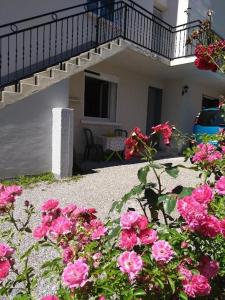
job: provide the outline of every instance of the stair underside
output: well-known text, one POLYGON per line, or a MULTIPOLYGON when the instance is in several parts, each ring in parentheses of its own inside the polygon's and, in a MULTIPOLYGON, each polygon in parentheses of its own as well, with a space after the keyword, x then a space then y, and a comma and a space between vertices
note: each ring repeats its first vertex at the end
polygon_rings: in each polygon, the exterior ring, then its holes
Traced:
POLYGON ((49 68, 44 71, 34 74, 30 77, 20 80, 17 85, 13 85, 5 87, 3 91, 1 91, 0 104, 0 109, 10 104, 12 104, 29 96, 40 91, 45 89, 54 84, 73 75, 82 71, 110 57, 121 51, 126 47, 126 43, 124 43, 120 38, 115 40, 107 43, 100 46, 96 49, 93 49, 80 55, 63 62, 62 64, 58 64, 49 68))

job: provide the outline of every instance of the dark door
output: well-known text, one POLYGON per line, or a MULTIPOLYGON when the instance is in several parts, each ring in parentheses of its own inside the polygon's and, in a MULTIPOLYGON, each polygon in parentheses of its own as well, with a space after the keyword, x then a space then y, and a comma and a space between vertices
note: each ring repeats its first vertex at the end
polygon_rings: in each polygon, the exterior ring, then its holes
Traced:
POLYGON ((161 118, 162 98, 162 89, 155 88, 153 87, 149 87, 148 92, 148 102, 147 113, 146 130, 146 134, 150 134, 151 132, 151 128, 161 122, 161 118))

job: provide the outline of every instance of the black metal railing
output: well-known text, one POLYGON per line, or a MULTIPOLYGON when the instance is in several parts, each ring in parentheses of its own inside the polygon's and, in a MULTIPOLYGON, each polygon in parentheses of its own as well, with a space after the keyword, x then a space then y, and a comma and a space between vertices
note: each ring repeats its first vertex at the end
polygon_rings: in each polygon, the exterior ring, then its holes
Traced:
POLYGON ((87 3, 75 6, 11 23, 0 26, 0 87, 15 83, 22 79, 47 68, 67 60, 68 59, 120 37, 135 44, 153 52, 169 60, 194 55, 194 45, 185 45, 187 37, 191 30, 196 29, 200 27, 200 21, 196 21, 181 25, 177 27, 173 27, 164 21, 158 18, 148 11, 136 3, 130 0, 116 1, 112 4, 109 0, 105 5, 101 5, 102 1, 96 0, 95 2, 87 3))

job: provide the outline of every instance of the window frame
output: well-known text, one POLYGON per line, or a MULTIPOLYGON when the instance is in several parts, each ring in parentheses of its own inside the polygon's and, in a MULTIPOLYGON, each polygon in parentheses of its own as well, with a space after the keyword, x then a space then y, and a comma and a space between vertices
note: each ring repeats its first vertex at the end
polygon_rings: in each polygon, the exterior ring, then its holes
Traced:
MULTIPOLYGON (((84 72, 84 83, 83 100, 84 98, 83 105, 83 119, 89 121, 95 121, 104 123, 112 122, 116 122, 117 120, 118 97, 119 78, 113 75, 112 75, 100 73, 94 74, 95 73, 84 72), (116 93, 115 98, 113 101, 111 97, 110 97, 108 105, 109 105, 109 116, 108 118, 94 117, 89 116, 85 116, 85 89, 86 77, 90 77, 96 79, 97 79, 111 83, 116 85, 116 93), (112 100, 114 103, 114 114, 112 117, 112 100)), ((111 93, 111 88, 110 90, 110 95, 111 93)))

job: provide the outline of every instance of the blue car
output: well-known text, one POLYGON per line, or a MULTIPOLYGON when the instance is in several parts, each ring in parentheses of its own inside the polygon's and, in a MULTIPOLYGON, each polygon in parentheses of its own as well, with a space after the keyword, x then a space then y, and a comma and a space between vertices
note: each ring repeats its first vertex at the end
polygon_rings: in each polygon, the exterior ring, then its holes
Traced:
MULTIPOLYGON (((213 135, 218 133, 221 129, 225 129, 225 115, 224 111, 219 109, 220 108, 209 108, 207 109, 203 109, 198 115, 195 120, 195 123, 193 128, 193 132, 196 138, 198 144, 202 142, 201 136, 205 134, 206 135, 213 135)), ((217 146, 217 142, 215 141, 211 141, 209 142, 217 146)))

